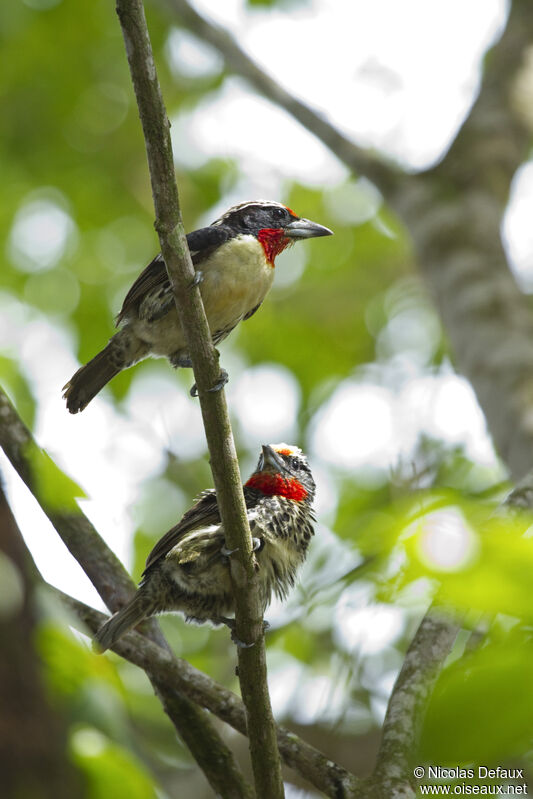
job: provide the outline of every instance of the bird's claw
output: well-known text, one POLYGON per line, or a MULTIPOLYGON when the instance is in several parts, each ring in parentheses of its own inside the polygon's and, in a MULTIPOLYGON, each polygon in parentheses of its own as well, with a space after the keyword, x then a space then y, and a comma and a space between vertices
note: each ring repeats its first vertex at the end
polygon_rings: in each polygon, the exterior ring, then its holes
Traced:
POLYGON ((231 639, 236 646, 240 649, 245 649, 253 647, 255 644, 255 642, 250 643, 246 643, 240 640, 236 635, 235 630, 231 630, 231 639))
POLYGON ((225 369, 221 368, 218 382, 212 387, 208 391, 212 393, 216 392, 222 389, 227 383, 229 379, 228 373, 225 369))
POLYGON ((223 545, 220 550, 222 555, 226 557, 230 556, 239 550, 239 546, 233 549, 229 549, 224 545, 223 545))
MULTIPOLYGON (((210 393, 219 391, 225 386, 229 379, 228 373, 225 369, 221 369, 219 379, 215 385, 207 390, 210 393)), ((198 391, 196 383, 195 383, 190 390, 190 395, 193 397, 198 397, 198 391)))
POLYGON ((204 279, 204 275, 202 271, 198 270, 199 271, 196 271, 192 282, 189 288, 192 289, 202 283, 204 279))
MULTIPOLYGON (((246 643, 242 641, 237 637, 236 632, 236 624, 235 619, 224 617, 220 617, 219 621, 227 625, 230 630, 231 636, 230 634, 231 639, 236 645, 239 648, 244 649, 253 647, 255 644, 255 642, 250 643, 246 643)), ((270 628, 270 624, 264 619, 262 623, 263 627, 263 632, 266 632, 270 628)))
MULTIPOLYGON (((239 547, 234 548, 229 550, 224 544, 220 549, 222 556, 229 557, 240 549, 239 547)), ((256 537, 252 537, 252 551, 256 551, 260 549, 263 543, 262 540, 256 537)))

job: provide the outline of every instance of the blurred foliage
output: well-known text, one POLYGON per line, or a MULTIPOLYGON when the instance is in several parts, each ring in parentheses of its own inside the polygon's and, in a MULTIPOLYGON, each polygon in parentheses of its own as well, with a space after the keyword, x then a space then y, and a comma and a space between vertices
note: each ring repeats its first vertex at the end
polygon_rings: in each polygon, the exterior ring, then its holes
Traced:
POLYGON ((61 471, 47 453, 31 442, 25 453, 31 466, 32 477, 35 482, 36 491, 46 505, 55 512, 62 513, 75 513, 78 509, 77 499, 86 497, 85 493, 74 481, 61 471))
POLYGON ((35 406, 33 397, 27 380, 21 371, 16 360, 4 356, 0 356, 0 383, 10 399, 16 407, 19 414, 25 423, 32 429, 35 415, 35 406))
MULTIPOLYGON (((474 461, 464 448, 425 431, 395 467, 350 468, 313 454, 332 487, 302 578, 283 609, 273 607, 268 644, 271 676, 277 704, 290 719, 347 736, 352 751, 378 723, 405 649, 427 604, 436 597, 472 621, 482 619, 489 633, 476 651, 456 653, 441 676, 426 722, 420 756, 432 762, 492 761, 529 752, 531 625, 530 577, 533 561, 528 519, 497 514, 502 469, 474 461), (376 610, 379 625, 364 614, 376 610)), ((30 426, 43 410, 25 336, 10 336, 21 320, 43 319, 69 336, 79 361, 86 361, 107 341, 126 290, 157 249, 144 145, 113 5, 101 0, 82 5, 62 0, 31 0, 0 5, 2 104, 0 234, 6 245, 0 284, 6 335, 0 358, 0 380, 30 426), (61 234, 47 239, 38 226, 50 217, 61 234)), ((263 308, 221 345, 222 359, 233 360, 232 381, 249 365, 282 364, 296 379, 302 394, 292 438, 311 447, 316 416, 344 380, 371 381, 397 395, 401 392, 406 317, 424 319, 406 371, 430 379, 448 367, 445 339, 422 287, 413 275, 408 236, 391 213, 371 196, 363 181, 347 181, 328 189, 286 182, 282 199, 303 215, 333 228, 336 236, 305 243, 278 259, 276 284, 263 308)), ((176 781, 192 780, 180 795, 209 796, 142 674, 113 656, 101 658, 66 630, 44 626, 40 643, 51 693, 70 718, 73 755, 86 773, 92 797, 153 797, 153 774, 159 795, 178 795, 176 781)), ((138 579, 150 547, 212 480, 204 452, 185 456, 178 445, 168 447, 163 467, 144 484, 132 508, 110 508, 109 515, 129 510, 135 523, 131 570, 138 579)), ((238 163, 206 155, 205 163, 187 169, 181 157, 178 177, 185 222, 188 230, 214 217, 214 208, 247 179, 238 163)), ((223 68, 196 78, 168 66, 169 19, 150 4, 147 11, 160 79, 170 116, 190 110, 224 84, 223 68)), ((161 621, 175 652, 235 690, 235 655, 226 633, 165 618, 161 621)), ((37 448, 31 456, 40 486, 54 508, 71 510, 83 491, 37 448)), ((151 362, 125 372, 109 386, 117 409, 127 417, 132 383, 161 376, 185 392, 192 379, 188 373, 175 377, 165 362, 151 362)), ((258 454, 237 440, 244 473, 258 454)), ((54 398, 70 375, 56 375, 50 358, 54 398)), ((160 440, 151 412, 145 421, 150 439, 160 440)), ((274 6, 270 0, 249 0, 248 6, 274 6)), ((111 452, 117 441, 104 442, 111 452)))
POLYGON ((499 765, 531 749, 531 715, 533 711, 533 697, 530 686, 533 645, 531 634, 517 629, 504 631, 495 631, 477 650, 467 653, 461 661, 456 661, 440 677, 428 709, 422 737, 420 756, 424 761, 432 763, 499 765), (459 724, 457 708, 462 708, 459 724))

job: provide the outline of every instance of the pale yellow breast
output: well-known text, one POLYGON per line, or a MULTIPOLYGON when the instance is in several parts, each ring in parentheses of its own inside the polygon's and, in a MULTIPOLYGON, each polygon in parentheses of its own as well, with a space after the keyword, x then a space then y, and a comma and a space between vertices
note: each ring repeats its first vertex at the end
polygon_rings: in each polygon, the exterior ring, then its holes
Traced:
POLYGON ((203 276, 201 291, 211 330, 214 331, 235 323, 263 301, 271 287, 274 276, 274 269, 267 261, 262 247, 255 237, 247 235, 234 239, 221 247, 208 259, 200 265, 203 276))

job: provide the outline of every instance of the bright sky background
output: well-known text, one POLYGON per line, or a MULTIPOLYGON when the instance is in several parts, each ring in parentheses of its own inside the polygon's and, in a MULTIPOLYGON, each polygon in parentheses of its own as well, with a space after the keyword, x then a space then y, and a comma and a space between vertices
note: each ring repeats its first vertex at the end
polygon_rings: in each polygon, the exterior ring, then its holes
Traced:
MULTIPOLYGON (((480 56, 504 23, 506 3, 501 0, 320 0, 285 5, 286 11, 245 11, 242 0, 196 0, 196 7, 228 27, 273 76, 326 115, 359 143, 381 149, 412 168, 423 168, 442 154, 471 103, 478 83, 480 56)), ((203 452, 204 441, 198 408, 171 372, 158 378, 157 405, 146 375, 135 378, 126 414, 118 414, 103 394, 82 415, 68 416, 58 389, 77 367, 70 337, 24 305, 7 307, 0 296, 0 339, 21 356, 41 405, 36 432, 39 443, 84 487, 89 497, 82 507, 119 556, 129 562, 130 535, 142 517, 142 483, 161 469, 163 448, 170 447, 187 457, 203 452), (46 355, 51 346, 56 355, 52 362, 46 355)), ((496 459, 471 386, 446 366, 438 375, 426 369, 437 339, 431 335, 432 311, 406 305, 392 319, 379 340, 383 361, 342 382, 313 420, 307 446, 319 484, 317 514, 326 524, 336 503, 333 469, 350 470, 371 466, 378 475, 409 453, 421 430, 465 447, 470 458, 493 467, 496 459)), ((231 77, 221 91, 189 113, 173 120, 176 160, 199 164, 213 156, 238 157, 245 175, 231 195, 209 213, 210 220, 234 201, 255 197, 279 198, 286 178, 334 187, 347 176, 345 168, 311 135, 280 110, 255 95, 242 81, 231 77)), ((301 399, 298 384, 287 369, 266 363, 247 370, 228 342, 224 347, 224 363, 234 375, 228 387, 230 404, 239 421, 239 436, 251 446, 267 441, 291 440, 301 399), (268 383, 269 403, 260 402, 268 383)), ((11 257, 24 271, 44 274, 78 239, 65 199, 49 188, 31 197, 16 216, 8 246, 11 257)), ((45 577, 79 598, 97 604, 96 594, 18 480, 5 468, 9 491, 21 527, 45 577)), ((533 166, 526 166, 516 180, 504 234, 522 285, 533 287, 531 213, 533 166)), ((390 608, 357 608, 356 604, 337 622, 337 634, 348 648, 361 645, 361 629, 374 630, 363 646, 378 647, 398 636, 402 621, 390 608)), ((166 53, 172 68, 200 75, 217 67, 219 56, 187 34, 170 30, 166 53)), ((163 534, 191 501, 162 479, 160 489, 166 501, 157 524, 163 534)), ((304 268, 303 255, 280 256, 279 274, 287 262, 285 282, 298 279, 304 268)), ((324 704, 333 701, 326 691, 324 704)))

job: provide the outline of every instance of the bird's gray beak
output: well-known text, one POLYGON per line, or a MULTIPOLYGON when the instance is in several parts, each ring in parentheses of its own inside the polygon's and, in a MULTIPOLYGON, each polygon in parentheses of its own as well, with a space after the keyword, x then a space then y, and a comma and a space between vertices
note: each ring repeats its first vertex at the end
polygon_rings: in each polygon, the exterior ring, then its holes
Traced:
POLYGON ((269 445, 262 445, 262 454, 260 457, 259 470, 264 471, 272 470, 276 472, 287 473, 290 471, 281 456, 269 445))
POLYGON ((284 229, 287 236, 293 239, 303 239, 333 235, 332 231, 326 227, 304 218, 302 218, 289 223, 284 229))

